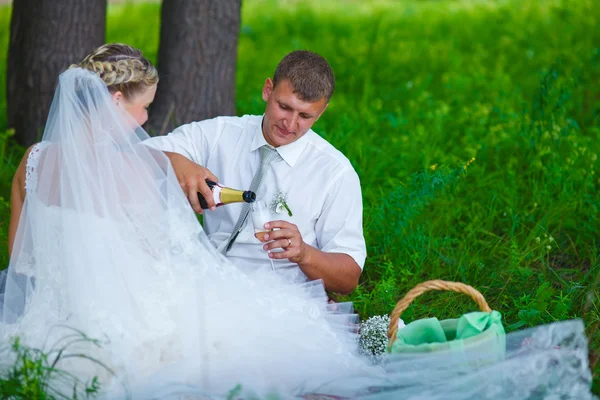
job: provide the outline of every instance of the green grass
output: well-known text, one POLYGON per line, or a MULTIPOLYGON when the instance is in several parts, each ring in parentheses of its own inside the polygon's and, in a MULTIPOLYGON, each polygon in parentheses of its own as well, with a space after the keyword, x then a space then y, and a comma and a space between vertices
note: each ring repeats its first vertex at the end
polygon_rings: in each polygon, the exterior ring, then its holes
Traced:
MULTIPOLYGON (((600 160, 600 5, 594 0, 415 1, 301 1, 244 0, 237 73, 237 114, 262 113, 264 105, 259 95, 265 78, 273 73, 276 63, 290 50, 301 48, 317 51, 330 61, 337 76, 337 89, 329 107, 314 129, 346 154, 359 172, 363 187, 365 232, 369 254, 359 289, 350 297, 362 317, 390 312, 406 291, 424 280, 441 279, 465 282, 481 290, 491 307, 501 311, 509 330, 577 317, 585 319, 594 364, 600 351, 600 265, 599 254, 600 176, 596 173, 600 160)), ((127 4, 110 7, 107 41, 124 41, 140 48, 155 61, 158 47, 159 4, 127 4)), ((408 320, 430 316, 455 317, 476 307, 467 297, 449 293, 431 293, 421 297, 402 317, 408 320)), ((4 150, 0 178, 0 215, 4 224, 0 234, 6 236, 10 179, 22 150, 11 144, 4 150)), ((0 53, 6 54, 10 9, 0 6, 0 53)), ((5 124, 5 99, 0 96, 0 130, 5 124)), ((5 63, 0 63, 0 91, 5 92, 5 63)), ((600 366, 595 366, 595 392, 600 394, 600 366)))
POLYGON ((0 398, 15 400, 47 400, 93 398, 101 391, 101 386, 97 377, 89 377, 89 381, 83 382, 76 376, 62 369, 62 362, 68 359, 79 359, 85 364, 90 363, 109 374, 114 376, 114 372, 101 362, 84 354, 77 352, 83 346, 88 350, 102 347, 102 341, 88 337, 83 333, 68 327, 57 327, 57 329, 66 329, 64 336, 47 351, 29 347, 21 343, 18 337, 14 339, 11 348, 11 355, 3 354, 14 360, 12 367, 7 370, 0 371, 0 398))

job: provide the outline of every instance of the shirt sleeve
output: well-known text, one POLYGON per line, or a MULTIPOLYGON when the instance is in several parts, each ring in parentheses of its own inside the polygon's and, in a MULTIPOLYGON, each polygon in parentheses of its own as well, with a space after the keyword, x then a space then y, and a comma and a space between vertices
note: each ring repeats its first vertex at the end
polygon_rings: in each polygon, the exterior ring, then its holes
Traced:
POLYGON ((217 119, 213 119, 199 122, 193 122, 179 127, 165 136, 159 136, 150 138, 143 142, 147 146, 158 150, 177 153, 186 157, 200 165, 204 166, 208 157, 215 138, 215 132, 217 132, 219 123, 217 119))
POLYGON ((323 210, 315 226, 318 245, 322 251, 349 254, 362 270, 366 257, 366 246, 363 234, 363 216, 362 197, 359 177, 352 168, 345 168, 327 189, 327 194, 323 210))

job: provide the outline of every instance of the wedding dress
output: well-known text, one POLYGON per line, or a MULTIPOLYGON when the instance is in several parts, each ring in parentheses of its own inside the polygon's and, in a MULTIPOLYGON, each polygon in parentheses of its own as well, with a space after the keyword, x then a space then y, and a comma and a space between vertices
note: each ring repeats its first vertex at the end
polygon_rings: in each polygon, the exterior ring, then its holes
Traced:
POLYGON ((185 198, 166 156, 141 144, 148 136, 123 110, 115 106, 102 80, 86 70, 72 69, 61 75, 42 142, 32 149, 27 162, 26 197, 9 267, 0 279, 5 289, 0 301, 0 369, 15 361, 9 347, 14 335, 29 346, 46 350, 74 329, 101 341, 101 347, 87 341, 75 341, 69 352, 85 354, 103 364, 76 357, 63 359, 58 366, 84 381, 96 375, 104 385, 104 398, 224 398, 239 384, 242 399, 275 393, 281 398, 315 398, 317 393, 355 398, 435 398, 446 399, 495 398, 524 399, 534 393, 576 393, 579 399, 590 398, 586 340, 580 321, 566 322, 507 337, 507 354, 502 362, 492 361, 479 368, 459 368, 464 361, 437 354, 389 357, 382 365, 373 365, 357 354, 356 318, 349 304, 328 305, 321 281, 301 285, 285 283, 271 269, 250 278, 213 248, 185 198), (525 337, 532 345, 522 348, 525 337))

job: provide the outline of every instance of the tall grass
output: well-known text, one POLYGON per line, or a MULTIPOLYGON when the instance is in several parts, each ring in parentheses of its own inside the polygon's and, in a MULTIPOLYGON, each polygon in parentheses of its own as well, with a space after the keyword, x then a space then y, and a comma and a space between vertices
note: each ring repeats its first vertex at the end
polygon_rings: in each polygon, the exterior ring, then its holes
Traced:
MULTIPOLYGON (((599 375, 600 325, 599 195, 600 108, 600 4, 593 0, 393 1, 314 0, 300 1, 244 0, 237 70, 237 114, 264 112, 259 90, 283 54, 299 48, 318 51, 332 63, 337 79, 336 94, 314 129, 347 155, 359 173, 363 187, 365 233, 369 254, 359 288, 350 297, 362 317, 391 312, 396 301, 410 288, 422 281, 436 278, 466 282, 481 290, 491 307, 502 312, 509 330, 576 317, 586 320, 597 380, 599 375)), ((132 43, 155 60, 158 46, 159 4, 123 4, 110 7, 107 40, 132 43)), ((437 293, 423 296, 403 315, 407 320, 429 316, 455 317, 476 307, 468 299, 453 294, 437 293)), ((0 172, 0 196, 7 200, 10 177, 16 166, 18 149, 11 145, 5 151, 0 172)), ((10 11, 6 6, 0 9, 0 52, 6 52, 10 11)), ((5 91, 5 64, 0 62, 0 90, 5 91)), ((5 99, 0 96, 0 129, 4 126, 5 99)), ((7 221, 8 210, 0 198, 1 222, 7 221)))

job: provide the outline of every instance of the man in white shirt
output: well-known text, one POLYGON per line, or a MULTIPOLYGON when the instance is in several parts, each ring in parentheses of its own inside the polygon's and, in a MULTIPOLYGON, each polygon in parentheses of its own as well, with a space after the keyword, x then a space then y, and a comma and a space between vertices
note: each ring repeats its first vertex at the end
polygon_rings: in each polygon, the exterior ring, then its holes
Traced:
POLYGON ((207 201, 211 212, 204 213, 204 229, 215 246, 240 268, 250 273, 262 268, 274 268, 275 272, 295 281, 322 279, 327 291, 350 294, 356 287, 366 258, 366 249, 362 228, 362 199, 359 178, 346 157, 310 129, 326 109, 334 89, 334 74, 324 57, 308 51, 295 51, 284 57, 277 67, 273 79, 267 78, 261 94, 267 106, 263 116, 220 117, 181 126, 166 136, 152 138, 145 142, 149 146, 163 151, 169 156, 177 176, 194 210, 203 213, 197 197, 199 191, 207 201), (260 174, 261 178, 256 199, 272 204, 273 220, 264 227, 270 230, 263 243, 255 238, 251 217, 239 217, 244 206, 238 203, 216 208, 205 179, 210 179, 236 189, 248 189, 256 176, 260 174), (259 172, 263 147, 269 148, 275 158, 259 172), (283 207, 277 207, 277 197, 281 192, 292 215, 283 207), (236 223, 242 226, 233 234, 236 223))

